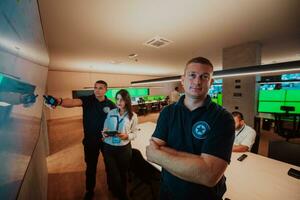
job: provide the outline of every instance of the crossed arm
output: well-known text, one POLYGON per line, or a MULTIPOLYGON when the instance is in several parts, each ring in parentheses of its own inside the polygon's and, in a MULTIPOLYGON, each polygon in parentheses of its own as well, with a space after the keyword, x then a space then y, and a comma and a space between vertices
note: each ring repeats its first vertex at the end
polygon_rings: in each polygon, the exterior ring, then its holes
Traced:
POLYGON ((227 167, 227 162, 221 159, 211 155, 202 153, 201 155, 196 155, 189 153, 178 151, 166 146, 166 142, 157 138, 153 137, 150 141, 150 146, 149 144, 146 148, 147 161, 148 160, 155 163, 161 166, 166 170, 175 176, 187 181, 211 187, 215 186, 220 179, 223 175, 225 170, 227 167))

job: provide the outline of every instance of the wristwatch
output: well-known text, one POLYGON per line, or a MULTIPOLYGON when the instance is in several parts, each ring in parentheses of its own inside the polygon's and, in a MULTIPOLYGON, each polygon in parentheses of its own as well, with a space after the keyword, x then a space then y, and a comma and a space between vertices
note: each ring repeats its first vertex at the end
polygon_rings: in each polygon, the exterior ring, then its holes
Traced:
POLYGON ((58 104, 60 107, 62 105, 63 101, 63 99, 61 97, 60 100, 58 104))

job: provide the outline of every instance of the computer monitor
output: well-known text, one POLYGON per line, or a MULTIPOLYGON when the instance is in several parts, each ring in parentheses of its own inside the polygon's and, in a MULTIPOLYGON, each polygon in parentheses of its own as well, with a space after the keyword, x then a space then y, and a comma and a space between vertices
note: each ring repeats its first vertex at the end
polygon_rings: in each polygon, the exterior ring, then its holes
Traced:
POLYGON ((280 108, 284 107, 294 107, 294 110, 289 110, 289 113, 296 114, 300 114, 300 73, 294 74, 283 74, 281 77, 281 82, 276 81, 260 83, 260 87, 258 101, 258 112, 265 113, 284 113, 287 111, 280 108))
POLYGON ((210 96, 213 102, 218 103, 216 104, 222 105, 222 86, 223 80, 221 79, 215 79, 213 84, 210 89, 208 93, 210 96))

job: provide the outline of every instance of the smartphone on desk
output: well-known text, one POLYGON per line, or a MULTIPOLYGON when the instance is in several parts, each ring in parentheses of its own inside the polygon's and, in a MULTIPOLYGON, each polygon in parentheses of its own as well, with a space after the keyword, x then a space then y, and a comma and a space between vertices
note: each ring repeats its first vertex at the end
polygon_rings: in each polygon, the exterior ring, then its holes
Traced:
POLYGON ((239 157, 238 158, 237 160, 239 161, 243 161, 246 157, 247 159, 247 154, 243 154, 239 157))
POLYGON ((298 179, 300 179, 300 171, 292 168, 290 168, 288 172, 288 175, 298 179))

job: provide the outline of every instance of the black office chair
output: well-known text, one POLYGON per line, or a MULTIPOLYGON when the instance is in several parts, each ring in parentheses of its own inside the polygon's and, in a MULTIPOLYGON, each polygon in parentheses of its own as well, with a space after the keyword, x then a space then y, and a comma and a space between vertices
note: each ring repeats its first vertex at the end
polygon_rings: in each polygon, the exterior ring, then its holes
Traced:
POLYGON ((260 136, 258 132, 256 135, 255 141, 251 149, 251 152, 257 154, 258 152, 260 140, 260 136))
POLYGON ((160 102, 158 101, 159 102, 152 103, 151 107, 151 111, 160 111, 160 102))
POLYGON ((278 113, 274 114, 275 118, 275 132, 279 135, 287 139, 285 140, 287 141, 292 138, 296 138, 300 137, 300 115, 298 114, 291 114, 290 112, 295 110, 295 107, 291 106, 281 106, 280 109, 286 112, 284 113, 278 113))
POLYGON ((138 113, 136 114, 141 115, 146 115, 148 113, 148 109, 144 99, 142 98, 141 97, 138 101, 138 113))
POLYGON ((152 199, 157 199, 159 190, 160 178, 160 172, 144 159, 140 151, 136 149, 132 149, 132 159, 129 171, 129 173, 133 175, 133 178, 138 179, 136 185, 132 187, 129 194, 131 198, 132 197, 133 197, 136 190, 143 185, 150 188, 152 197, 152 199))
POLYGON ((269 144, 268 153, 268 157, 291 164, 295 165, 300 166, 300 144, 293 143, 285 141, 270 141, 269 144))

